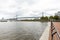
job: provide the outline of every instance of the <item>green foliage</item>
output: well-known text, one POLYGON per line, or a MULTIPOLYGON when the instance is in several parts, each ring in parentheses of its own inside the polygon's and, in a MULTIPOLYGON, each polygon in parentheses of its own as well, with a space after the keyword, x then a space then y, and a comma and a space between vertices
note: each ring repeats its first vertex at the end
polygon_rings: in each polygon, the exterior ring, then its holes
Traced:
POLYGON ((58 18, 60 17, 55 15, 54 18, 56 20, 60 19, 58 18))
POLYGON ((47 16, 45 17, 41 17, 41 19, 39 20, 44 21, 48 21, 48 17, 47 16))
POLYGON ((41 17, 41 19, 39 20, 43 21, 47 21, 54 20, 52 21, 56 20, 55 21, 59 20, 59 16, 55 16, 57 15, 53 16, 47 17, 49 16, 41 17))
POLYGON ((46 19, 43 17, 41 17, 41 20, 46 19))
POLYGON ((44 17, 45 20, 49 20, 48 19, 47 15, 46 17, 44 17))
POLYGON ((52 16, 50 16, 49 19, 54 19, 54 17, 52 16))

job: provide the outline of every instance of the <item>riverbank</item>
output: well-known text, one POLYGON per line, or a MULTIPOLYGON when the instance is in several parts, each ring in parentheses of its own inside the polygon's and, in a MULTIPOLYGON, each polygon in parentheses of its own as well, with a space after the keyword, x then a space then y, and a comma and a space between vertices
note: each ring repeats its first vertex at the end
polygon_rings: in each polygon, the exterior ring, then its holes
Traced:
MULTIPOLYGON (((49 20, 19 20, 22 21, 35 21, 46 22, 52 22, 49 20)), ((51 20, 54 22, 60 22, 60 20, 51 20)))
POLYGON ((41 37, 39 40, 48 40, 49 36, 50 25, 48 28, 47 26, 41 37))

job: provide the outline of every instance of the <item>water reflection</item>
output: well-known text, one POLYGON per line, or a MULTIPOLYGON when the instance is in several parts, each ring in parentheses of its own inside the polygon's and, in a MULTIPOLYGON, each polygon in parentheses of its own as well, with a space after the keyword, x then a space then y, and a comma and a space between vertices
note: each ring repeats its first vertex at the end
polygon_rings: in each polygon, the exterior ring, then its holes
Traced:
POLYGON ((49 24, 50 23, 44 22, 45 23, 37 22, 8 22, 6 23, 0 23, 0 40, 38 40, 42 34, 44 30, 49 24))

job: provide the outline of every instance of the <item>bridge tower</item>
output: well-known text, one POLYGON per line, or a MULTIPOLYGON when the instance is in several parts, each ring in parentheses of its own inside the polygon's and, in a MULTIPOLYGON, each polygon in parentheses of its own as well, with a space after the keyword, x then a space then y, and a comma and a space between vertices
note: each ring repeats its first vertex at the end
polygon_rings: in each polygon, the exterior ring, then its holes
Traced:
POLYGON ((44 17, 44 12, 42 12, 42 17, 44 17))

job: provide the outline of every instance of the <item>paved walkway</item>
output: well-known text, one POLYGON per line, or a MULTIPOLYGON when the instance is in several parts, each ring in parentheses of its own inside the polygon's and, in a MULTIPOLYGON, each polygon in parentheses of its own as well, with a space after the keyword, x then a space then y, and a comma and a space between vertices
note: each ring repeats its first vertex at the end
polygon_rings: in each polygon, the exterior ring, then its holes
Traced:
MULTIPOLYGON (((53 22, 53 24, 55 28, 55 31, 57 31, 57 33, 53 35, 53 40, 60 40, 60 38, 58 37, 58 35, 60 36, 60 22, 53 22), (57 35, 57 34, 59 34, 57 35)), ((52 29, 50 29, 49 40, 52 40, 51 31, 52 29)), ((54 33, 54 30, 53 30, 54 33)))
POLYGON ((55 27, 59 33, 60 35, 60 22, 55 22, 53 23, 55 27))
POLYGON ((54 25, 59 35, 59 36, 58 38, 56 33, 55 35, 54 38, 56 40, 60 40, 60 37, 59 39, 60 35, 60 22, 53 22, 54 25))

